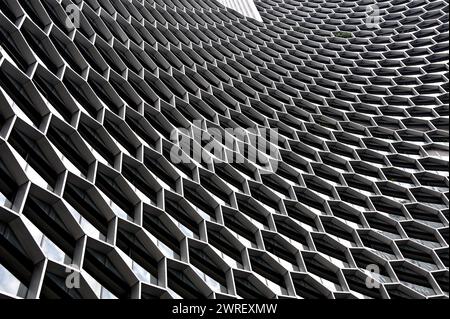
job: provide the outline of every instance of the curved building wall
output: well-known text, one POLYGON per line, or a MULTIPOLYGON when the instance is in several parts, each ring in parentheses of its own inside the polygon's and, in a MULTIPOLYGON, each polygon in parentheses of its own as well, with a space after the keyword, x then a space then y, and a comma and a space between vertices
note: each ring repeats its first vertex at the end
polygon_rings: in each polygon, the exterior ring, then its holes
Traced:
POLYGON ((448 221, 449 217, 448 182, 448 0, 359 0, 286 0, 232 1, 194 0, 0 0, 0 295, 25 298, 285 298, 448 298, 448 221))

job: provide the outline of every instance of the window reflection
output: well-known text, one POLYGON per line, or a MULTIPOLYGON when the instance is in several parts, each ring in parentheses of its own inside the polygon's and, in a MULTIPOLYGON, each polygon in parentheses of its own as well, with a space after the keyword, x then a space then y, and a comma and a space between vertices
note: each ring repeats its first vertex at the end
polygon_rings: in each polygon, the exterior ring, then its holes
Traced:
POLYGON ((28 290, 26 286, 10 272, 0 263, 0 291, 1 291, 5 293, 23 298, 27 297, 26 296, 27 290, 28 290))
POLYGON ((52 241, 47 237, 28 219, 24 216, 22 216, 24 223, 29 231, 36 242, 42 249, 44 253, 48 258, 61 263, 66 264, 71 264, 72 259, 61 249, 52 241))

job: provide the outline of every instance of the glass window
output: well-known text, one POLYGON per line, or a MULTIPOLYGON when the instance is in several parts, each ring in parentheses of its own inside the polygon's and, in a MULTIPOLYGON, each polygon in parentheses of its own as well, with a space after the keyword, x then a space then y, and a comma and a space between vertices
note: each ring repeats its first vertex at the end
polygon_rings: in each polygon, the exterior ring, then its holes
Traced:
POLYGON ((8 294, 13 295, 20 297, 25 298, 28 288, 22 283, 1 264, 0 265, 0 290, 8 294))

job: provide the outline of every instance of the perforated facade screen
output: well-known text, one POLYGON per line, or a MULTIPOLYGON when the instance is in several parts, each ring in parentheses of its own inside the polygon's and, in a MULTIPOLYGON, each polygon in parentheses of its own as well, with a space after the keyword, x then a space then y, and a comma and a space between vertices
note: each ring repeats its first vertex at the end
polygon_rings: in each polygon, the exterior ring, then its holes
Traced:
POLYGON ((383 1, 297 0, 216 1, 212 0, 0 0, 0 295, 15 298, 337 298, 448 298, 449 233, 448 174, 448 0, 383 1))

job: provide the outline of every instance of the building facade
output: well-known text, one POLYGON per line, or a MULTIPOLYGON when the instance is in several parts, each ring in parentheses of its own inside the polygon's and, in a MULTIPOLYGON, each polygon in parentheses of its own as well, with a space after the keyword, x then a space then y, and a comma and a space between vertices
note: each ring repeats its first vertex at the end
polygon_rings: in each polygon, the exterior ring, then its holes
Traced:
POLYGON ((246 0, 0 0, 0 296, 8 298, 381 298, 448 298, 449 282, 448 114, 449 110, 448 0, 246 0))

